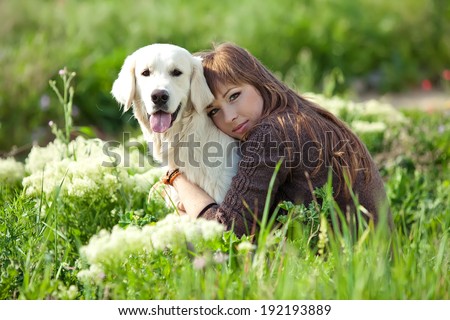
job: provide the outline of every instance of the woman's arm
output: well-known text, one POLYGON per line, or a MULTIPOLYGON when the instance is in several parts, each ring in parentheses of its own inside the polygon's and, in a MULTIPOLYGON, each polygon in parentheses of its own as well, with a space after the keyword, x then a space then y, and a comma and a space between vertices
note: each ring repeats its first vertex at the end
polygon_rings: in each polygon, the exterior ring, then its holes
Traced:
POLYGON ((215 202, 213 198, 206 193, 203 189, 188 180, 185 175, 181 174, 173 182, 173 186, 176 190, 181 201, 184 210, 190 217, 196 218, 202 210, 210 204, 215 202))
MULTIPOLYGON (((273 133, 270 126, 261 126, 250 135, 248 140, 241 146, 242 158, 239 164, 239 169, 224 200, 221 204, 210 207, 205 211, 202 217, 209 220, 215 220, 223 224, 229 229, 233 229, 238 236, 253 233, 257 227, 257 222, 261 219, 264 209, 270 180, 274 172, 274 168, 284 153, 279 148, 282 144, 273 133)), ((181 175, 172 182, 178 193, 180 199, 186 210, 187 214, 193 217, 197 217, 201 211, 214 201, 208 194, 195 184, 190 183, 185 176, 181 175)), ((278 173, 271 195, 270 208, 274 205, 275 196, 278 192, 279 186, 284 183, 289 171, 286 167, 282 167, 278 173)))

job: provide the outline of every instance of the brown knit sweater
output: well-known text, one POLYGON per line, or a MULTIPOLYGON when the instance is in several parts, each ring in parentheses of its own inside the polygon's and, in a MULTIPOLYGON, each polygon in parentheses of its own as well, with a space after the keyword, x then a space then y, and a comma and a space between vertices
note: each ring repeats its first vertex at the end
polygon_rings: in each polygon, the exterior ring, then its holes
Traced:
MULTIPOLYGON (((313 200, 309 183, 304 172, 308 173, 313 189, 321 187, 327 182, 329 169, 326 165, 322 165, 317 173, 313 174, 319 156, 317 148, 313 145, 305 132, 297 132, 293 126, 286 128, 291 141, 283 141, 281 130, 266 119, 259 125, 252 129, 245 141, 241 143, 241 158, 238 171, 224 200, 220 205, 212 206, 201 216, 206 219, 219 221, 229 229, 234 228, 234 232, 239 236, 244 234, 248 235, 255 231, 254 215, 259 221, 262 217, 270 181, 277 163, 283 156, 288 154, 288 145, 294 151, 290 156, 283 158, 291 160, 283 162, 275 180, 270 203, 270 214, 281 201, 290 201, 295 204, 303 203, 307 205, 313 200)), ((369 182, 365 180, 363 171, 359 172, 353 185, 353 191, 358 198, 359 204, 365 207, 370 213, 376 223, 381 212, 389 212, 383 183, 376 166, 371 159, 371 166, 372 178, 369 182)), ((344 214, 348 212, 355 212, 354 201, 342 192, 336 195, 336 191, 339 186, 339 177, 334 173, 332 179, 335 199, 344 214)))

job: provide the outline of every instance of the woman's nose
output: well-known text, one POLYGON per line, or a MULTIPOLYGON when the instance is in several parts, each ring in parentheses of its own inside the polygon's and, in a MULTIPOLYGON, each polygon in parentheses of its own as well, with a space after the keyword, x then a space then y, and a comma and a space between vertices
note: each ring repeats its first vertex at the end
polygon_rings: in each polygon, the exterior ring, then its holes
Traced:
POLYGON ((231 123, 237 118, 237 114, 234 109, 234 108, 229 106, 224 109, 224 121, 227 123, 231 123))

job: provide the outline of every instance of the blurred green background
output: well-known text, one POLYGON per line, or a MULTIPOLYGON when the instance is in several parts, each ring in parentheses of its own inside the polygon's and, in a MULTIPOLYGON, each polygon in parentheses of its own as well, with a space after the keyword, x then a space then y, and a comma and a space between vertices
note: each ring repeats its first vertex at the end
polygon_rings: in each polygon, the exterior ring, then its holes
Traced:
POLYGON ((167 42, 182 46, 193 52, 211 47, 212 42, 232 41, 248 49, 274 72, 301 92, 308 91, 353 95, 369 92, 382 93, 419 88, 425 78, 438 87, 442 71, 450 68, 450 1, 446 0, 338 0, 303 1, 299 0, 199 0, 193 1, 171 0, 143 0, 129 1, 117 0, 0 0, 0 66, 2 75, 0 81, 0 155, 26 155, 33 143, 44 144, 52 138, 48 122, 53 121, 62 126, 63 111, 48 84, 49 79, 57 79, 59 70, 65 67, 76 72, 73 118, 76 126, 90 126, 99 138, 118 138, 124 130, 137 130, 130 113, 123 115, 110 94, 111 87, 126 56, 138 48, 156 42, 167 42))

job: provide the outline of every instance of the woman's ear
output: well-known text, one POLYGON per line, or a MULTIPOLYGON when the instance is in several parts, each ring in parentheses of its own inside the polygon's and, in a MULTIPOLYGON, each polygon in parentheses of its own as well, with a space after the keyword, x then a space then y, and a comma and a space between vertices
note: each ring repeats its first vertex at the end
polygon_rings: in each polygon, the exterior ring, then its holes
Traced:
POLYGON ((111 92, 113 96, 124 108, 124 112, 129 110, 135 97, 135 60, 133 55, 131 55, 126 58, 117 78, 113 84, 112 90, 111 92))
POLYGON ((205 78, 203 73, 203 69, 200 57, 193 56, 193 72, 191 76, 191 81, 190 98, 195 110, 199 113, 203 112, 206 107, 214 101, 214 96, 211 92, 208 86, 205 78))

